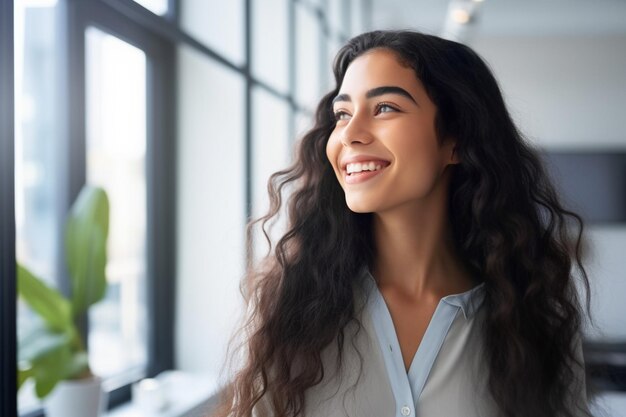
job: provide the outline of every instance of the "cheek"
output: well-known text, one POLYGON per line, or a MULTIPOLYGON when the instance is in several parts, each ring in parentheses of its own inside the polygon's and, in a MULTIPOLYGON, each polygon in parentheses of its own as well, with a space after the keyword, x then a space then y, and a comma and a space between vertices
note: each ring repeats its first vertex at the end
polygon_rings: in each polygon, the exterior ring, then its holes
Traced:
POLYGON ((333 132, 329 138, 326 145, 326 155, 333 168, 336 169, 336 163, 340 150, 340 144, 338 140, 337 141, 336 136, 333 132))
POLYGON ((434 130, 420 121, 419 123, 412 123, 401 126, 393 132, 389 132, 386 137, 393 138, 393 146, 397 154, 403 157, 407 157, 410 159, 414 159, 416 163, 419 162, 428 164, 433 162, 432 159, 436 157, 440 152, 438 142, 434 130))
POLYGON ((442 151, 438 145, 437 140, 433 133, 428 130, 417 128, 412 130, 406 129, 404 134, 395 136, 393 142, 388 142, 388 147, 393 147, 393 151, 397 158, 398 167, 401 168, 401 172, 407 175, 401 175, 399 180, 404 186, 421 188, 427 187, 434 181, 435 181, 441 170, 442 151), (407 131, 412 133, 407 135, 407 131))

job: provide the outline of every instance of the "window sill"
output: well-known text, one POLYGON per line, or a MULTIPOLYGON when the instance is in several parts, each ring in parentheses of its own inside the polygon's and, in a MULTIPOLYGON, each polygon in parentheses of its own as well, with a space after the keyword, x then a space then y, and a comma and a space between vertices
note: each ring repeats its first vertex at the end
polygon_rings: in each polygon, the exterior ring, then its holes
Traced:
POLYGON ((132 401, 114 408, 106 413, 105 417, 193 417, 205 415, 210 407, 215 403, 218 386, 216 378, 208 375, 196 374, 179 371, 167 371, 162 373, 155 378, 167 388, 168 405, 160 411, 152 411, 144 409, 132 401))

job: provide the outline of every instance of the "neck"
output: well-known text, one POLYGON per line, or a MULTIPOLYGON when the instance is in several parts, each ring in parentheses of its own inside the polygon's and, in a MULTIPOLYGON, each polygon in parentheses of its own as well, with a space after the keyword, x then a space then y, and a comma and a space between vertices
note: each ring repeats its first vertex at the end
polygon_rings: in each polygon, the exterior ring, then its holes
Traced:
POLYGON ((440 196, 393 208, 393 210, 375 214, 373 227, 377 251, 373 271, 380 288, 397 290, 412 298, 418 298, 431 295, 439 296, 466 291, 472 287, 472 281, 457 252, 453 240, 451 226, 448 218, 447 201, 446 195, 440 196))

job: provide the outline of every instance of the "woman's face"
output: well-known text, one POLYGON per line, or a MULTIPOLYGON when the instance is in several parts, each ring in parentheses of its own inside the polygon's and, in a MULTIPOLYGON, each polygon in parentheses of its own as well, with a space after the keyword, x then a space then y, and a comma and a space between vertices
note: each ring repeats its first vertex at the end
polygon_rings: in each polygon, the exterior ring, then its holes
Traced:
POLYGON ((374 49, 355 59, 348 68, 338 94, 333 103, 333 110, 337 121, 326 147, 327 156, 345 193, 347 206, 353 211, 362 213, 373 212, 379 213, 409 204, 424 202, 441 181, 445 168, 452 163, 457 163, 453 150, 455 142, 447 139, 441 146, 436 137, 434 123, 436 108, 427 95, 421 82, 416 76, 413 69, 400 64, 395 53, 385 49, 374 49))

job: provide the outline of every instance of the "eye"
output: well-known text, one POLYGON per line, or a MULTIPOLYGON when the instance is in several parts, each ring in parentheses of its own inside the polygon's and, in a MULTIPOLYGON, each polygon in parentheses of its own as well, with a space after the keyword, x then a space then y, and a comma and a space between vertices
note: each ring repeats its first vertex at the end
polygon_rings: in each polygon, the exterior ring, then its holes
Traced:
POLYGON ((342 110, 338 110, 333 113, 336 121, 343 120, 347 119, 349 116, 350 115, 346 112, 342 110))
POLYGON ((378 103, 376 107, 376 114, 380 113, 395 112, 399 110, 397 109, 391 105, 383 102, 384 103, 378 103))

